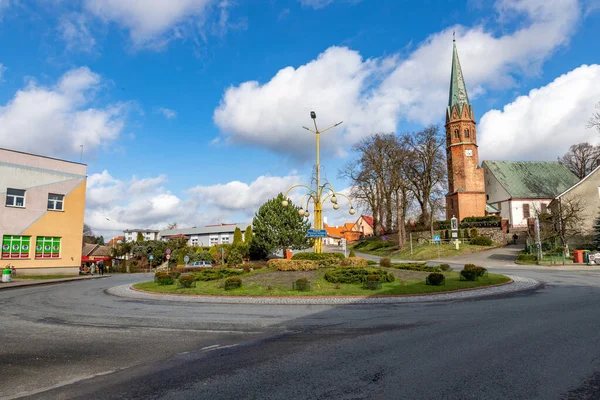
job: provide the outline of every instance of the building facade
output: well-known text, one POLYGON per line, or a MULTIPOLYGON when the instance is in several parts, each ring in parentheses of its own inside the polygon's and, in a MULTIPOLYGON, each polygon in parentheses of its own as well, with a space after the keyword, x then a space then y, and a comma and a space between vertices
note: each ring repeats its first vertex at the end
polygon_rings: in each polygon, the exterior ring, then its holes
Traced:
POLYGON ((446 148, 448 175, 448 192, 446 196, 446 219, 456 217, 460 221, 466 217, 477 216, 485 216, 486 202, 483 170, 479 167, 477 137, 473 108, 469 101, 455 42, 454 40, 449 100, 446 112, 446 148))
POLYGON ((549 206, 552 200, 563 192, 575 185, 580 180, 569 169, 559 162, 523 162, 501 161, 484 161, 482 165, 484 170, 485 177, 486 197, 489 204, 499 210, 501 218, 509 221, 509 227, 523 229, 527 228, 529 219, 534 218, 537 214, 549 212, 549 206))
POLYGON ((129 229, 124 231, 124 240, 128 242, 137 241, 138 233, 141 233, 145 241, 152 240, 159 240, 160 236, 159 234, 159 230, 143 229, 129 229))
POLYGON ((16 268, 18 275, 69 274, 78 274, 82 253, 84 214, 87 178, 85 165, 67 161, 4 149, 0 149, 0 235, 2 239, 2 247, 1 258, 4 265, 10 264, 16 268))
POLYGON ((161 240, 168 240, 172 238, 177 238, 186 237, 188 241, 188 246, 197 246, 208 247, 219 244, 229 244, 233 243, 234 230, 239 227, 243 236, 249 224, 221 224, 196 228, 178 229, 161 231, 159 233, 161 240))

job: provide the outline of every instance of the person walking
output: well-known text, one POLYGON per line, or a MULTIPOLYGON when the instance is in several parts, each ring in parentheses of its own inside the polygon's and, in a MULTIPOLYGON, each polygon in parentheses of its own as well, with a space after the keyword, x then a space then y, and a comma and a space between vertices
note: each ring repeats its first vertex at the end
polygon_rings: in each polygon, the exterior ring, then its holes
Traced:
POLYGON ((515 233, 512 238, 513 238, 513 244, 516 245, 517 245, 517 243, 519 236, 518 237, 517 233, 515 233))
POLYGON ((98 264, 98 269, 100 277, 101 276, 103 276, 104 272, 104 261, 102 260, 100 260, 98 264))

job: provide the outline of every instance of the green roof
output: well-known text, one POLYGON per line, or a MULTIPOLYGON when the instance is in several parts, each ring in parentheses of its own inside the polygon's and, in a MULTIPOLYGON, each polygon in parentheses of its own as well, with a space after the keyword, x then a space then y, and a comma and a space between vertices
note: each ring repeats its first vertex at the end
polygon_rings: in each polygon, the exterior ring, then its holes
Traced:
POLYGON ((448 108, 450 111, 456 104, 460 105, 459 110, 462 110, 462 106, 469 103, 466 87, 459 59, 455 40, 453 43, 453 51, 452 66, 450 84, 448 108))
POLYGON ((487 168, 494 176, 509 194, 513 198, 554 198, 577 183, 579 180, 568 168, 559 162, 522 162, 500 161, 484 161, 483 166, 487 168))

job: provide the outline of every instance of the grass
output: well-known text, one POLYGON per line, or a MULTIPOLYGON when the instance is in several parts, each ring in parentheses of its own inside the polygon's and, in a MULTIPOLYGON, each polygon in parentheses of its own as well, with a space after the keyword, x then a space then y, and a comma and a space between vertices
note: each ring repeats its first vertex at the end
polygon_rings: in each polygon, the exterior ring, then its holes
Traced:
POLYGON ((13 279, 53 279, 70 278, 77 277, 80 275, 27 275, 18 275, 13 277, 13 279))
POLYGON ((234 296, 370 296, 414 294, 439 292, 473 288, 508 282, 509 278, 502 275, 492 274, 473 282, 459 281, 459 272, 449 272, 443 273, 446 277, 445 285, 439 286, 425 285, 425 278, 429 273, 386 269, 398 276, 395 282, 382 284, 381 289, 375 290, 363 289, 361 284, 336 284, 325 281, 323 277, 326 270, 299 272, 281 272, 268 269, 260 272, 260 277, 253 273, 241 276, 243 283, 241 288, 226 291, 222 287, 224 280, 204 282, 196 282, 196 288, 178 289, 176 284, 161 286, 153 282, 146 282, 135 284, 134 288, 157 293, 234 296), (311 283, 311 290, 306 292, 292 290, 292 283, 299 277, 307 277, 311 283))
MULTIPOLYGON (((357 249, 356 251, 379 256, 383 256, 397 259, 412 260, 417 260, 421 261, 438 259, 438 245, 432 244, 424 244, 414 245, 413 243, 413 251, 411 255, 410 246, 402 250, 398 250, 394 248, 381 248, 374 250, 369 250, 357 249)), ((443 244, 439 244, 439 258, 444 259, 446 258, 474 253, 490 249, 497 246, 479 246, 463 243, 459 246, 459 250, 456 250, 455 245, 443 244)))
MULTIPOLYGON (((523 250, 515 261, 516 264, 523 265, 538 265, 538 258, 536 254, 529 254, 523 250)), ((539 265, 549 266, 556 265, 563 265, 563 258, 561 255, 543 254, 542 261, 539 265)), ((564 264, 573 264, 573 259, 570 257, 564 259, 564 264)))

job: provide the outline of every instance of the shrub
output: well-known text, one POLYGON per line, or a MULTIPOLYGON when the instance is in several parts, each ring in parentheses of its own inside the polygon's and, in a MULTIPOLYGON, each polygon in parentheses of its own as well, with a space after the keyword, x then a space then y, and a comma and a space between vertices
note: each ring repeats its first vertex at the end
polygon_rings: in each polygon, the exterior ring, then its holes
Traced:
POLYGON ((392 265, 391 259, 389 258, 381 258, 379 261, 379 263, 381 267, 385 267, 390 268, 392 265))
POLYGON ((442 271, 451 271, 452 269, 450 265, 448 264, 440 264, 439 267, 442 271))
POLYGON ((188 288, 195 287, 196 283, 195 277, 192 275, 185 274, 187 275, 181 275, 177 281, 178 287, 181 288, 188 288))
POLYGON ((376 261, 372 260, 367 260, 367 265, 369 266, 373 266, 379 264, 376 261))
POLYGON ((444 238, 445 240, 449 240, 450 239, 450 235, 448 230, 445 230, 444 234, 444 238))
POLYGON ((493 243, 491 239, 485 236, 478 236, 471 239, 470 244, 480 246, 489 246, 493 245, 493 243))
POLYGON ((405 270, 425 272, 439 272, 441 271, 440 267, 434 266, 427 266, 426 263, 396 263, 392 264, 393 269, 394 268, 405 270))
POLYGON ((369 264, 368 260, 365 259, 360 257, 350 257, 346 259, 345 260, 349 267, 350 266, 355 267, 367 267, 369 264))
POLYGON ((393 273, 389 273, 384 270, 372 268, 357 267, 359 268, 333 268, 327 271, 324 276, 325 280, 332 283, 362 283, 367 280, 367 276, 375 274, 375 275, 379 276, 379 280, 383 282, 392 282, 396 279, 393 273))
POLYGON ((483 267, 477 266, 473 264, 466 264, 463 270, 470 271, 472 271, 476 273, 478 277, 484 276, 487 272, 487 269, 483 267))
POLYGON ((323 253, 305 252, 297 253, 292 256, 292 260, 311 260, 315 261, 324 260, 337 259, 337 260, 345 258, 344 254, 335 252, 333 253, 323 253))
POLYGON ((350 257, 356 257, 356 255, 354 249, 350 249, 349 256, 350 257))
POLYGON ((230 277, 225 280, 224 288, 225 290, 229 290, 238 288, 242 286, 242 282, 241 278, 237 277, 233 276, 235 277, 230 277))
POLYGON ((367 289, 372 290, 376 290, 381 287, 381 276, 378 274, 370 274, 368 275, 367 275, 365 280, 364 283, 364 287, 367 289))
POLYGON ((272 259, 267 262, 267 266, 274 268, 279 271, 304 271, 315 270, 323 266, 321 261, 306 260, 280 259, 272 259))
POLYGON ((193 275, 196 281, 208 281, 219 280, 221 279, 244 274, 245 272, 231 269, 203 269, 203 270, 196 272, 195 271, 193 275))
POLYGON ((476 272, 475 271, 467 270, 462 270, 460 273, 460 280, 472 281, 476 281, 478 278, 478 276, 476 272))
POLYGON ((472 228, 470 231, 470 236, 472 239, 476 238, 479 234, 477 229, 476 228, 472 228))
POLYGON ((294 290, 302 291, 306 291, 310 290, 310 282, 305 278, 300 278, 295 281, 293 287, 294 290))
POLYGON ((169 285, 173 284, 173 280, 170 275, 164 272, 159 272, 155 274, 155 282, 159 285, 169 285))
POLYGON ((426 284, 428 285, 439 286, 443 283, 445 282, 445 277, 443 274, 439 273, 432 273, 427 276, 426 280, 426 284))
MULTIPOLYGON (((239 248, 237 247, 232 247, 230 251, 227 260, 227 265, 231 267, 241 265, 243 261, 243 255, 239 248)), ((239 233, 240 237, 241 237, 241 232, 239 233)), ((239 228, 235 228, 238 229, 239 231, 239 228)))
POLYGON ((465 228, 463 232, 463 238, 468 239, 469 237, 469 232, 467 228, 465 228))
POLYGON ((179 278, 181 274, 181 272, 177 271, 171 271, 167 274, 174 280, 175 280, 179 278))

